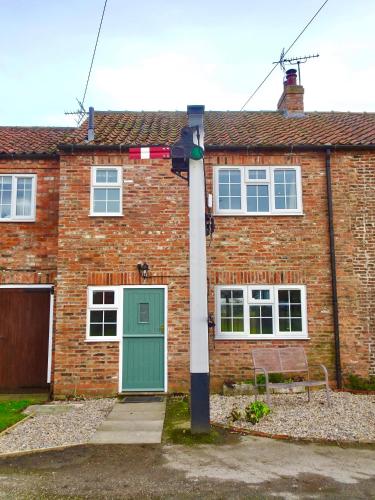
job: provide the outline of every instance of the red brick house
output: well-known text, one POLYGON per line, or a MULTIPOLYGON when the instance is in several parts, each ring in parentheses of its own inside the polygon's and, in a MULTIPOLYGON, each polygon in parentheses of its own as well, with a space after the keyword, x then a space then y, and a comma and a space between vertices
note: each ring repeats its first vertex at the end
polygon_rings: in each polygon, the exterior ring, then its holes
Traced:
MULTIPOLYGON (((78 128, 0 127, 0 385, 2 389, 31 387, 51 383, 56 396, 72 394, 106 395, 124 391, 187 391, 189 387, 189 308, 188 184, 171 173, 171 160, 130 160, 128 151, 131 146, 172 145, 188 121, 184 112, 95 112, 94 140, 87 141, 87 123, 78 128), (148 263, 148 277, 141 276, 137 264, 148 263)), ((211 389, 218 390, 225 379, 248 379, 251 375, 251 349, 258 346, 304 345, 310 360, 327 364, 332 382, 353 372, 366 377, 375 374, 375 235, 375 113, 303 112, 303 87, 287 81, 276 111, 258 112, 205 112, 205 161, 207 192, 212 193, 216 230, 207 243, 209 310, 217 325, 209 331, 211 389)))

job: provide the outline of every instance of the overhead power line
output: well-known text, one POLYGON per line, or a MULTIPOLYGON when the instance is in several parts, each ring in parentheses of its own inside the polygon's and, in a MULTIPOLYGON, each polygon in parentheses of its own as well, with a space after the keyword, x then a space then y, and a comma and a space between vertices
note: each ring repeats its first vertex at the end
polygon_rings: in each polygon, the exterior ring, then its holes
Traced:
POLYGON ((84 92, 83 97, 81 101, 83 107, 84 103, 88 87, 92 69, 96 52, 97 47, 99 39, 103 21, 108 0, 105 0, 101 18, 99 26, 95 44, 93 52, 91 61, 88 75, 84 92))
POLYGON ((65 112, 66 115, 76 115, 76 123, 78 127, 87 115, 84 105, 85 100, 88 87, 93 66, 94 60, 99 39, 103 21, 106 8, 108 0, 105 0, 100 22, 96 38, 96 40, 92 56, 89 70, 83 95, 81 102, 77 97, 76 99, 79 107, 78 110, 65 112))
MULTIPOLYGON (((284 53, 284 56, 289 52, 299 39, 313 21, 328 2, 330 0, 325 0, 324 2, 305 26, 292 43, 284 53)), ((249 102, 255 95, 269 77, 273 72, 277 66, 278 66, 279 62, 276 62, 272 68, 266 76, 250 96, 243 105, 240 110, 241 111, 246 107, 249 102)))

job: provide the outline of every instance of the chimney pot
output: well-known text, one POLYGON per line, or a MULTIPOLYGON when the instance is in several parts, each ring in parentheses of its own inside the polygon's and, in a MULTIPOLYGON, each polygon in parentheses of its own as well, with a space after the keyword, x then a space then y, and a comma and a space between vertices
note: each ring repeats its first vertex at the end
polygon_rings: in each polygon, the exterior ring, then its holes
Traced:
POLYGON ((290 69, 286 71, 286 83, 288 86, 291 85, 296 85, 297 83, 297 71, 294 69, 290 69))
POLYGON ((304 89, 302 85, 297 85, 297 71, 294 69, 289 69, 286 73, 286 77, 283 83, 283 92, 279 100, 277 107, 278 111, 283 111, 286 115, 295 116, 299 115, 299 116, 303 115, 304 111, 304 102, 303 104, 304 89))

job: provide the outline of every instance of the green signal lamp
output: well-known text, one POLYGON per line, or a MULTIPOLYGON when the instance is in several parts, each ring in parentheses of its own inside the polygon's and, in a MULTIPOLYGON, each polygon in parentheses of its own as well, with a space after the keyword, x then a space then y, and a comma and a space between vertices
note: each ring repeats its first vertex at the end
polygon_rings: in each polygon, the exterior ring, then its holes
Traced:
POLYGON ((201 160, 204 156, 204 152, 203 148, 198 145, 194 145, 191 149, 190 154, 190 158, 194 160, 201 160))
POLYGON ((171 146, 172 172, 180 176, 182 172, 188 174, 189 170, 189 160, 201 160, 204 156, 204 149, 194 142, 194 135, 197 131, 197 127, 183 127, 181 131, 181 137, 176 143, 171 146))

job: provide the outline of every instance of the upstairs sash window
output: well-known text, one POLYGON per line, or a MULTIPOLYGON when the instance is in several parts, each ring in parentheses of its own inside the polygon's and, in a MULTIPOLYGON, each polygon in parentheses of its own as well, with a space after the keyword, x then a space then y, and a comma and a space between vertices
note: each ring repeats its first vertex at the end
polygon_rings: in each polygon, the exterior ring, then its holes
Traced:
POLYGON ((215 171, 216 213, 226 215, 293 215, 302 214, 302 192, 300 167, 278 166, 249 166, 245 167, 217 167, 215 171))
POLYGON ((122 215, 122 170, 118 167, 93 167, 92 172, 91 203, 91 215, 107 216, 122 215))
POLYGON ((35 221, 36 183, 36 176, 32 174, 7 174, 3 175, 0 175, 0 221, 35 221))

